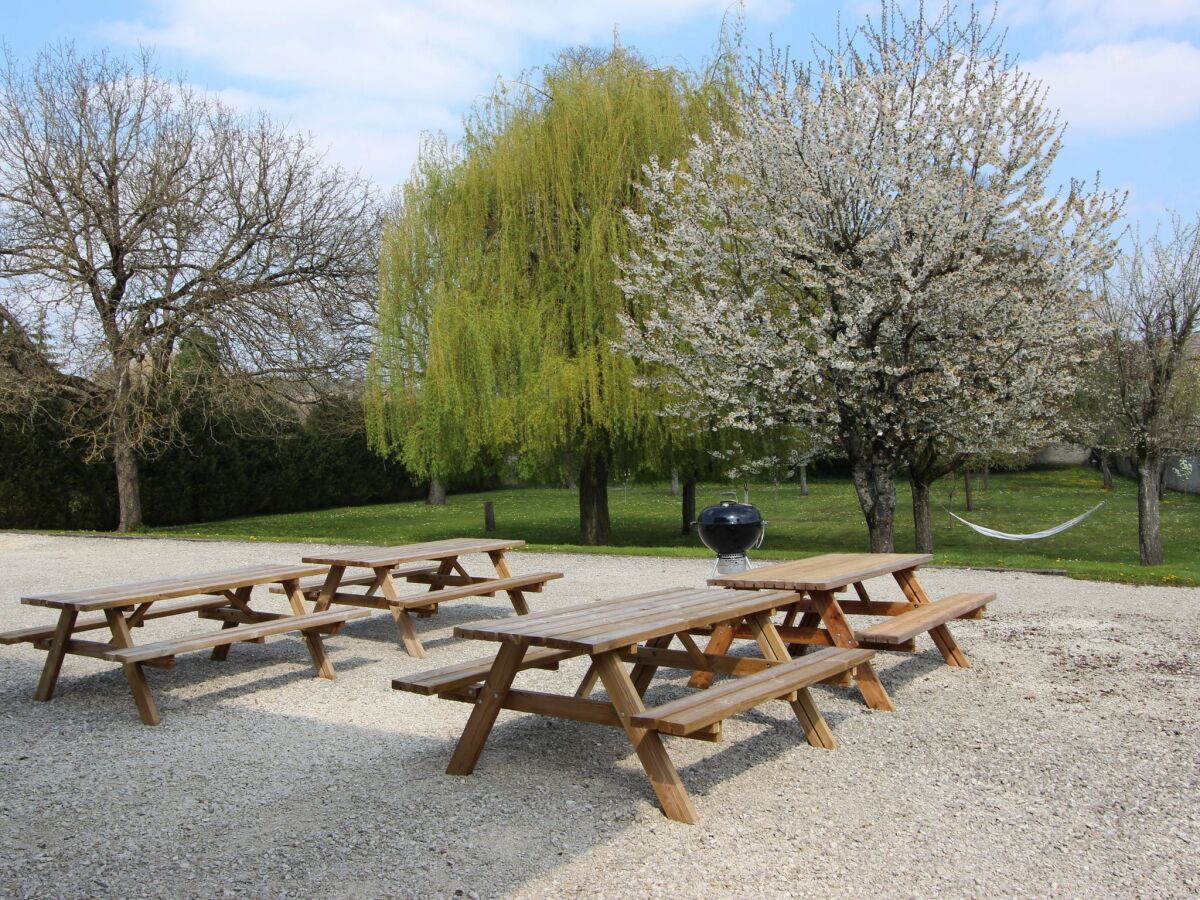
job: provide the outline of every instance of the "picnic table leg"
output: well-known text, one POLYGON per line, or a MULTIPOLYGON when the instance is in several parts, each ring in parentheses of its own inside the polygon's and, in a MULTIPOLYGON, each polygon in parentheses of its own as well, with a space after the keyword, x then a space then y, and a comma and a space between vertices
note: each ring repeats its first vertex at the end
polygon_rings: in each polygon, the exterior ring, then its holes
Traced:
POLYGON ((327 610, 330 606, 339 586, 345 570, 345 566, 334 565, 330 567, 320 591, 314 604, 313 612, 321 612, 327 610))
MULTIPOLYGON (((487 552, 489 557, 499 578, 505 578, 512 577, 512 573, 502 549, 487 552)), ((516 613, 520 615, 529 615, 529 609, 522 590, 508 590, 507 593, 516 613)))
POLYGON ((593 659, 589 665, 581 682, 574 695, 577 698, 585 698, 589 697, 597 682, 599 676, 597 666, 593 659))
POLYGON ((630 723, 631 716, 645 709, 632 680, 615 653, 610 652, 595 656, 597 668, 610 699, 659 800, 664 813, 670 819, 688 824, 697 824, 698 814, 657 732, 634 726, 630 723))
MULTIPOLYGON (((804 688, 786 698, 803 729, 808 743, 815 747, 833 750, 838 746, 836 740, 823 716, 815 704, 808 689, 804 688)), ((748 623, 754 633, 764 658, 785 661, 790 658, 788 648, 771 621, 770 616, 764 613, 758 613, 748 618, 748 623)))
MULTIPOLYGON (((160 717, 140 663, 123 663, 122 666, 133 695, 142 723, 153 726, 160 724, 160 717)), ((134 645, 129 627, 122 611, 116 607, 103 610, 112 635, 112 643, 119 648, 128 648, 134 645)))
MULTIPOLYGON (((955 667, 970 668, 969 661, 945 624, 930 629, 929 633, 947 665, 955 667)), ((896 571, 893 576, 909 601, 917 606, 928 604, 930 600, 916 578, 914 569, 896 571)))
MULTIPOLYGON (((648 663, 637 663, 632 668, 629 674, 629 678, 639 697, 643 697, 659 667, 648 663)), ((673 640, 673 635, 665 635, 648 640, 645 646, 653 648, 667 648, 673 640)))
MULTIPOLYGON (((855 648, 859 646, 853 630, 832 591, 811 591, 810 594, 815 608, 834 643, 838 647, 855 648)), ((878 678, 871 663, 865 662, 855 668, 854 678, 860 692, 869 708, 878 711, 893 711, 894 707, 884 687, 878 678)))
MULTIPOLYGON (((426 654, 416 631, 411 615, 400 603, 400 597, 388 568, 382 574, 380 581, 383 594, 389 603, 389 608, 401 638, 409 655, 418 658, 424 658, 426 654)), ((377 577, 381 574, 377 569, 377 577)))
POLYGON ((504 643, 499 650, 488 675, 477 697, 474 707, 445 773, 452 775, 469 775, 473 771, 517 672, 526 650, 525 645, 504 643))
MULTIPOLYGON (((233 595, 235 607, 245 608, 250 598, 253 586, 238 588, 233 595)), ((212 648, 211 659, 215 661, 226 661, 231 645, 225 644, 212 648)), ((227 621, 222 624, 222 630, 238 627, 236 622, 227 621)))
POLYGON ((67 645, 70 640, 78 614, 74 608, 66 607, 61 610, 59 619, 35 693, 35 700, 46 702, 51 701, 66 652, 67 645))
MULTIPOLYGON (((318 677, 330 680, 335 680, 335 673, 322 642, 322 637, 319 631, 315 629, 305 629, 301 631, 318 677)), ((294 615, 300 616, 308 613, 298 579, 290 579, 281 583, 287 595, 294 615)))
MULTIPOLYGON (((734 628, 732 624, 724 622, 717 624, 714 628, 704 652, 707 654, 724 655, 731 647, 734 637, 734 628)), ((696 672, 689 678, 688 687, 702 689, 711 686, 715 676, 714 672, 696 672)))

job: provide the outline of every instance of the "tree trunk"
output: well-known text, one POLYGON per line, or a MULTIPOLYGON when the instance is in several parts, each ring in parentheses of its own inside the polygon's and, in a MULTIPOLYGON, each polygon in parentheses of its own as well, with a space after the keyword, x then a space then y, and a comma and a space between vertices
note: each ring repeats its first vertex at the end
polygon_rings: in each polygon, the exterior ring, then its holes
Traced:
POLYGON ((1114 485, 1110 462, 1110 457, 1108 453, 1102 451, 1099 455, 1099 466, 1103 482, 1103 487, 1108 490, 1114 490, 1114 485))
POLYGON ((670 485, 671 496, 676 497, 680 496, 681 485, 678 470, 676 469, 672 469, 671 474, 671 487, 670 485))
POLYGON ((581 543, 585 545, 609 545, 612 541, 608 502, 608 467, 607 460, 591 454, 586 454, 581 465, 579 480, 579 498, 581 543))
POLYGON ((892 552, 894 544, 894 519, 896 498, 894 470, 865 462, 854 462, 853 467, 853 480, 858 498, 868 527, 871 552, 892 552))
POLYGON ((800 465, 800 496, 808 496, 809 492, 807 478, 807 465, 800 465))
POLYGON ((427 505, 436 506, 441 506, 446 504, 446 493, 444 485, 436 478, 432 478, 430 482, 427 497, 425 501, 427 505))
POLYGON ((934 548, 931 513, 930 508, 930 486, 915 476, 910 474, 910 481, 912 496, 913 517, 915 532, 915 550, 920 553, 932 553, 934 548))
POLYGON ((1143 460, 1138 467, 1138 496, 1139 540, 1140 560, 1142 565, 1157 565, 1163 563, 1163 555, 1160 528, 1160 514, 1159 483, 1161 479, 1161 469, 1159 457, 1151 456, 1143 460))
POLYGON ((136 454, 132 447, 118 436, 114 452, 114 458, 119 504, 119 517, 118 532, 130 532, 139 530, 143 527, 142 506, 140 496, 140 471, 136 454))
POLYGON ((743 503, 749 505, 750 503, 750 485, 748 481, 743 482, 743 503))
POLYGON ((696 519, 696 482, 695 478, 689 478, 682 484, 682 512, 681 533, 686 536, 692 533, 692 524, 696 519))
POLYGON ((971 475, 969 470, 964 470, 965 510, 970 511, 974 510, 971 475))
POLYGON ((1168 462, 1166 458, 1163 458, 1159 466, 1158 483, 1158 498, 1160 502, 1164 499, 1167 487, 1167 480, 1168 462))

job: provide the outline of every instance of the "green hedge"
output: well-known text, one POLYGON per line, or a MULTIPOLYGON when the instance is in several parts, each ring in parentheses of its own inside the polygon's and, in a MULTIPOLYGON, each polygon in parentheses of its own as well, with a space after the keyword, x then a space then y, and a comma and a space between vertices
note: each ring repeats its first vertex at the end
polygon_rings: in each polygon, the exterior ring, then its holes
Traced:
MULTIPOLYGON (((145 522, 149 525, 170 525, 240 516, 412 499, 424 494, 399 464, 385 461, 367 447, 361 406, 352 400, 318 404, 305 417, 270 434, 246 434, 229 419, 206 424, 197 413, 183 415, 184 444, 142 465, 142 496, 145 522)), ((48 418, 30 424, 15 418, 0 418, 0 528, 111 530, 118 523, 115 477, 111 463, 86 463, 82 448, 64 445, 64 433, 48 418)))

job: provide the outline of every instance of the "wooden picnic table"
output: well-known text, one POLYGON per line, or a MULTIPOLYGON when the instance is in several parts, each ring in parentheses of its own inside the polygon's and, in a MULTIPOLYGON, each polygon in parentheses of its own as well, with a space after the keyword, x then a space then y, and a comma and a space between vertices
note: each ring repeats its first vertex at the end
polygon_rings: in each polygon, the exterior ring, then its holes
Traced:
POLYGON ((338 553, 304 557, 304 562, 328 566, 328 573, 320 581, 312 580, 304 585, 305 594, 315 601, 315 611, 327 610, 334 603, 390 611, 407 652, 414 657, 426 656, 410 613, 426 616, 436 613, 440 603, 470 597, 494 596, 498 591, 505 591, 517 614, 526 615, 529 611, 524 595, 525 591, 540 592, 547 581, 563 577, 561 572, 540 572, 519 576, 513 575, 505 558, 505 551, 526 545, 524 540, 455 538, 400 546, 354 548, 338 553), (460 561, 460 556, 487 553, 495 575, 470 575, 460 561), (429 585, 427 592, 402 596, 396 587, 397 577, 407 582, 429 585), (344 592, 341 588, 351 584, 367 586, 366 593, 344 592), (346 569, 368 569, 367 574, 346 576, 346 569))
POLYGON ((322 643, 321 634, 368 613, 364 610, 308 612, 299 588, 301 579, 324 574, 326 568, 312 565, 256 565, 247 567, 195 575, 26 596, 21 603, 60 610, 57 625, 33 627, 0 633, 0 644, 28 642, 48 653, 34 699, 51 701, 65 656, 72 654, 118 662, 123 668, 143 723, 156 726, 161 720, 142 667, 173 668, 176 654, 211 648, 213 660, 225 660, 231 644, 244 641, 262 643, 267 636, 300 630, 319 678, 334 679, 334 671, 322 643), (193 636, 136 645, 131 632, 149 620, 191 613, 222 622, 222 630, 193 636), (254 586, 278 584, 287 595, 292 612, 282 613, 253 609, 249 604, 254 586), (108 641, 81 639, 79 634, 108 629, 108 641), (80 618, 86 612, 101 612, 100 616, 80 618))
MULTIPOLYGON (((960 593, 932 602, 916 577, 917 568, 933 559, 931 554, 873 553, 843 553, 820 555, 708 579, 710 585, 743 590, 781 589, 796 592, 799 598, 788 610, 778 631, 784 642, 799 645, 801 654, 810 645, 913 652, 917 635, 928 631, 948 666, 969 667, 969 662, 945 624, 955 618, 979 618, 996 593, 960 593), (904 600, 878 601, 871 599, 864 584, 868 579, 890 575, 903 593, 904 600), (882 622, 860 629, 852 628, 847 615, 883 616, 882 622), (856 599, 838 601, 836 594, 852 585, 856 599)), ((727 624, 714 628, 708 647, 712 653, 725 653, 734 638, 750 637, 747 631, 727 624)), ((872 682, 857 682, 867 704, 878 710, 891 710, 890 700, 872 682)), ((709 677, 701 673, 691 679, 693 686, 703 687, 709 677)))
POLYGON ((829 648, 792 660, 771 619, 774 609, 789 606, 797 599, 791 591, 733 592, 709 588, 675 588, 565 608, 498 622, 483 622, 455 627, 456 636, 499 642, 497 655, 393 680, 393 688, 468 703, 474 706, 447 768, 447 774, 470 775, 502 708, 624 729, 668 818, 694 824, 698 815, 660 738, 661 734, 711 741, 720 740, 723 719, 775 698, 789 701, 811 745, 833 750, 836 741, 807 690, 809 685, 854 668, 862 679, 874 678, 870 663, 873 650, 829 648), (735 676, 710 688, 647 709, 641 700, 660 666, 735 676), (573 695, 512 688, 517 673, 530 668, 556 668, 562 660, 585 655, 591 658, 588 674, 573 695), (692 631, 725 622, 744 624, 755 635, 761 657, 702 653, 691 636, 692 631), (596 676, 603 682, 608 699, 589 698, 596 676), (677 638, 683 649, 669 647, 677 638))

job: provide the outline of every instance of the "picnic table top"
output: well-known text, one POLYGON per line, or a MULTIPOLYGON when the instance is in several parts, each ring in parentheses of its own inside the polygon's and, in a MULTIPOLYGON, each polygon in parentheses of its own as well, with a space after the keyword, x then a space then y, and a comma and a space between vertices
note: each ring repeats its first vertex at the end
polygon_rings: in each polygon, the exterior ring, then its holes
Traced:
POLYGON ((678 633, 685 629, 743 617, 794 602, 796 598, 792 591, 730 591, 721 589, 675 587, 644 594, 588 603, 499 621, 476 622, 456 627, 453 633, 459 637, 544 646, 595 654, 633 645, 647 639, 678 633))
POLYGON ((825 554, 708 579, 709 585, 747 589, 825 590, 833 590, 869 578, 917 567, 932 560, 932 554, 866 553, 834 553, 825 554))
POLYGON ((470 553, 502 551, 524 546, 526 542, 521 540, 465 538, 452 538, 412 544, 386 547, 367 546, 339 551, 329 554, 302 557, 304 562, 329 566, 362 567, 394 566, 402 563, 421 560, 438 560, 470 553))
POLYGON ((21 598, 24 604, 58 608, 74 608, 81 611, 98 610, 208 593, 218 593, 243 587, 280 582, 323 574, 326 570, 324 566, 298 564, 284 565, 259 564, 251 566, 192 575, 50 593, 30 595, 21 598))

